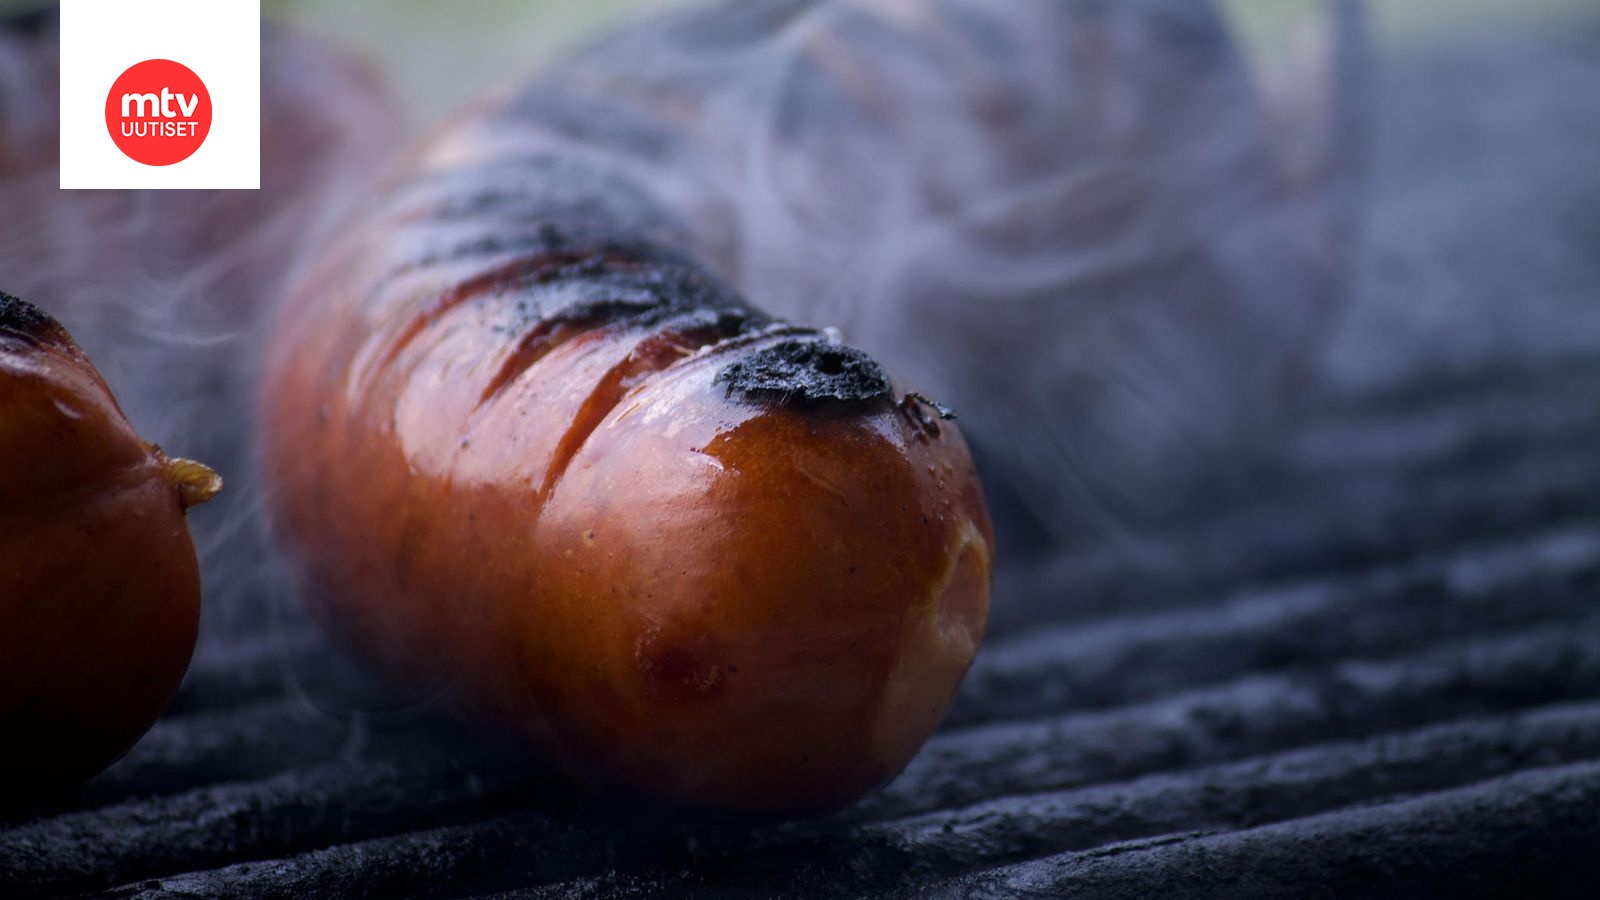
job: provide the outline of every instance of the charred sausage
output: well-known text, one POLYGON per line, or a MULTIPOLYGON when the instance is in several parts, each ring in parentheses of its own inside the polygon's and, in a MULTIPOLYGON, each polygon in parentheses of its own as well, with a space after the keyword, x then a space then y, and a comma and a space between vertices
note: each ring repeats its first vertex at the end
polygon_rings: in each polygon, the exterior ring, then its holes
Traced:
POLYGON ((698 806, 766 812, 822 811, 851 801, 900 771, 940 720, 984 633, 991 562, 992 531, 966 444, 944 410, 890 378, 875 360, 824 332, 774 320, 751 308, 697 257, 687 231, 632 163, 565 139, 556 118, 511 97, 437 137, 347 231, 284 310, 269 351, 262 403, 265 472, 277 528, 296 559, 311 606, 391 671, 428 682, 522 736, 580 777, 698 806))

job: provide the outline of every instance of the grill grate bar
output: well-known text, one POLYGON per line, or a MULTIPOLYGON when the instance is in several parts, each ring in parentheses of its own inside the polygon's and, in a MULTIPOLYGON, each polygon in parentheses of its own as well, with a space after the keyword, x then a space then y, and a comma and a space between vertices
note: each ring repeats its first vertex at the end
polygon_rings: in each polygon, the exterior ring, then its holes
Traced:
POLYGON ((1126 708, 990 725, 937 734, 901 777, 853 811, 860 817, 896 817, 998 797, 1126 778, 1170 767, 1196 766, 1324 741, 1349 739, 1471 715, 1484 715, 1600 694, 1600 619, 1592 618, 1525 631, 1508 637, 1469 641, 1402 658, 1343 662, 1323 670, 1255 676, 1126 708))
POLYGON ((1027 715, 1043 710, 1059 711, 1108 707, 1257 671, 1325 663, 1345 657, 1385 654, 1443 638, 1496 633, 1590 610, 1600 579, 1600 525, 1586 523, 1471 551, 1449 553, 1389 568, 1246 592, 1219 603, 1139 616, 1119 615, 990 642, 979 655, 947 722, 947 728, 1027 715))
POLYGON ((1398 397, 1376 396, 1341 409, 1326 409, 1297 428, 1288 440, 1281 465, 1297 477, 1342 477, 1366 473, 1379 474, 1438 467, 1463 461, 1524 453, 1527 448, 1594 436, 1600 429, 1600 360, 1589 359, 1579 366, 1554 369, 1533 380, 1475 383, 1470 390, 1444 389, 1433 383, 1420 395, 1414 390, 1398 397))
POLYGON ((996 595, 1008 599, 995 607, 990 632, 997 636, 1077 618, 1170 608, 1241 586, 1252 586, 1289 577, 1328 576, 1365 567, 1385 565, 1452 548, 1469 549, 1473 545, 1571 522, 1600 518, 1600 475, 1591 448, 1574 439, 1569 446, 1534 448, 1514 459, 1486 462, 1441 473, 1377 476, 1299 493, 1152 539, 1132 539, 1060 560, 1014 566, 996 582, 996 595), (1059 602, 1062 597, 1073 598, 1070 607, 1059 602))
POLYGON ((602 829, 568 820, 558 822, 539 814, 521 813, 466 826, 436 828, 355 843, 337 845, 266 863, 249 862, 126 885, 107 894, 112 897, 387 897, 426 894, 441 895, 497 889, 505 885, 575 877, 610 867, 625 849, 602 829))
POLYGON ((1379 883, 1390 894, 1464 897, 1503 896, 1508 884, 1527 896, 1577 896, 1593 887, 1593 854, 1600 841, 1600 761, 1525 771, 1466 787, 1375 807, 1349 809, 1232 833, 1178 835, 1078 852, 954 879, 932 896, 987 897, 1112 897, 1180 895, 1193 889, 1196 873, 1203 872, 1210 883, 1230 885, 1239 895, 1294 896, 1308 884, 1316 884, 1333 896, 1355 896, 1379 883))
POLYGON ((238 861, 289 855, 337 843, 462 821, 483 820, 528 801, 512 780, 497 776, 473 756, 434 754, 408 760, 327 764, 254 782, 216 785, 167 797, 140 799, 40 820, 0 832, 0 866, 12 891, 104 889, 123 879, 149 877, 238 861))
MULTIPOLYGON (((1128 782, 991 802, 906 820, 862 826, 846 833, 807 835, 781 845, 756 848, 724 847, 703 854, 681 873, 664 872, 648 880, 603 874, 559 889, 579 888, 577 895, 610 895, 630 885, 653 897, 665 887, 691 893, 702 885, 766 879, 793 895, 925 893, 956 875, 1125 842, 1145 846, 1174 835, 1256 828, 1354 808, 1406 802, 1414 795, 1463 788, 1530 768, 1590 763, 1600 756, 1600 704, 1579 704, 1531 711, 1520 715, 1454 723, 1347 744, 1335 744, 1192 771, 1152 775, 1128 782), (828 867, 805 867, 805 859, 831 859, 828 867)), ((539 896, 539 890, 513 896, 539 896)))
MULTIPOLYGON (((851 823, 905 840, 916 832, 915 820, 872 824, 869 817, 904 817, 938 807, 967 807, 1007 795, 1029 795, 1012 802, 1025 808, 1043 791, 1086 787, 1105 796, 1138 791, 1128 786, 1091 787, 1164 770, 1237 760, 1346 736, 1355 738, 1544 701, 1600 694, 1600 651, 1590 625, 1587 635, 1558 627, 1451 649, 1399 663, 1349 663, 1324 680, 1258 678, 1133 709, 939 736, 907 774, 862 808, 831 820, 833 828, 851 823)), ((502 872, 512 885, 534 877, 575 877, 605 870, 613 854, 639 859, 642 846, 661 854, 663 839, 643 834, 618 836, 582 823, 516 812, 490 820, 330 848, 273 864, 269 883, 312 893, 343 890, 353 884, 383 885, 419 841, 437 851, 425 872, 405 872, 410 889, 454 887, 479 866, 502 872), (585 839, 592 843, 583 853, 571 848, 585 839)), ((1557 762, 1591 753, 1599 724, 1578 725, 1572 719, 1593 709, 1576 706, 1507 720, 1439 726, 1437 733, 1372 739, 1366 760, 1389 766, 1394 790, 1425 789, 1427 775, 1403 764, 1411 753, 1459 752, 1488 769, 1524 762, 1519 740, 1557 762)), ((1293 753, 1275 767, 1266 762, 1240 764, 1211 780, 1212 793, 1201 797, 1219 804, 1223 786, 1254 772, 1262 790, 1273 790, 1270 775, 1295 771, 1293 753)), ((210 877, 247 889, 254 884, 248 862, 163 883, 164 892, 196 891, 210 877)), ((1327 765, 1347 769, 1326 779, 1358 792, 1363 747, 1323 747, 1312 752, 1329 752, 1327 765)), ((331 803, 344 794, 358 795, 366 785, 337 786, 364 765, 352 764, 326 776, 331 803)), ((401 797, 411 792, 402 779, 393 786, 401 797)), ((1240 790, 1234 800, 1256 796, 1240 790)))
POLYGON ((410 754, 436 740, 437 723, 417 721, 387 729, 368 724, 366 716, 345 720, 312 711, 297 697, 246 705, 237 709, 161 720, 122 761, 88 785, 67 803, 68 808, 116 802, 132 797, 172 794, 215 784, 264 778, 300 767, 317 765, 365 755, 362 747, 378 738, 380 744, 394 743, 394 754, 410 754))
POLYGON ((1184 831, 1265 824, 1372 801, 1451 788, 1507 774, 1532 765, 1553 765, 1600 759, 1600 703, 1588 702, 1545 707, 1510 715, 1453 722, 1351 742, 1319 745, 1203 769, 1160 773, 1125 782, 991 801, 905 820, 864 826, 860 832, 869 847, 877 834, 924 870, 933 864, 954 872, 1065 850, 1087 849, 1118 841, 1184 831))
MULTIPOLYGON (((1253 678, 1125 709, 940 734, 903 778, 845 819, 910 816, 936 805, 962 807, 1008 795, 1029 795, 1172 768, 1234 760, 1318 740, 1366 734, 1524 704, 1600 693, 1600 631, 1589 621, 1453 646, 1403 660, 1347 663, 1328 672, 1253 678)), ((411 747, 407 763, 363 758, 241 785, 224 785, 43 820, 0 832, 0 867, 15 874, 18 885, 103 887, 82 879, 86 871, 154 875, 238 857, 241 844, 267 855, 458 819, 464 822, 500 814, 527 798, 518 781, 453 745, 440 744, 434 753, 411 747)), ((537 817, 521 815, 434 833, 507 835, 512 847, 479 849, 512 857, 526 851, 522 829, 537 817)), ((1532 717, 1514 726, 1517 734, 1532 740, 1558 726, 1532 717)), ((1587 752, 1587 732, 1577 727, 1566 738, 1578 752, 1587 752)), ((241 715, 249 734, 264 726, 260 709, 241 715)), ((179 720, 214 734, 216 716, 179 720)), ((213 741, 212 749, 225 754, 242 739, 213 741)), ((1558 760, 1566 751, 1561 740, 1542 742, 1558 760)), ((197 760, 166 761, 185 773, 197 760)), ((1401 752, 1386 739, 1376 743, 1392 755, 1401 752)), ((581 870, 576 856, 560 863, 581 870)), ((878 827, 905 830, 903 822, 878 827)))

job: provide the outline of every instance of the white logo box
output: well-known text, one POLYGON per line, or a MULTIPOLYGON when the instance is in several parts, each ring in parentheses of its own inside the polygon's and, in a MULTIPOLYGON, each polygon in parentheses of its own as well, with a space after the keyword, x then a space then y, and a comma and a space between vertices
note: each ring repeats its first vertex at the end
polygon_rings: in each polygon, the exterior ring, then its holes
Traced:
POLYGON ((258 189, 260 181, 260 0, 61 0, 60 187, 64 189, 258 189), (132 160, 117 147, 107 127, 104 109, 114 81, 128 68, 147 59, 169 59, 187 66, 203 80, 212 100, 212 124, 204 142, 188 159, 166 166, 148 166, 132 160))

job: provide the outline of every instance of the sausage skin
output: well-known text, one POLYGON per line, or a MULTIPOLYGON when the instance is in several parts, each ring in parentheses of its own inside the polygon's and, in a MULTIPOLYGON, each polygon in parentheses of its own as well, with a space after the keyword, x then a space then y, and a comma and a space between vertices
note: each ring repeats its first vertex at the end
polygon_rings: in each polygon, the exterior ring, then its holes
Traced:
POLYGON ((167 456, 138 438, 96 369, 64 329, 44 312, 10 295, 0 294, 0 493, 0 735, 0 802, 26 798, 88 779, 117 759, 149 728, 178 687, 192 654, 198 622, 201 581, 184 511, 220 490, 220 479, 203 465, 167 456))
POLYGON ((984 633, 994 538, 976 474, 962 435, 941 408, 891 380, 874 360, 823 332, 774 320, 749 307, 694 256, 692 242, 642 180, 603 149, 573 146, 512 98, 458 124, 415 153, 407 170, 351 225, 283 311, 269 351, 262 398, 264 463, 275 526, 294 558, 311 608, 392 673, 425 683, 521 736, 584 781, 634 789, 678 804, 763 813, 815 812, 847 804, 899 772, 940 720, 984 633))

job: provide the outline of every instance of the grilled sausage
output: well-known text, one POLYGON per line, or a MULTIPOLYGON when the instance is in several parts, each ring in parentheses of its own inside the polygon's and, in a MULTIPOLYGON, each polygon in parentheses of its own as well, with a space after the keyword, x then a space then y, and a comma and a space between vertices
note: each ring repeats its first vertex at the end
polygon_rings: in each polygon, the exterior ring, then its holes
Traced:
POLYGON ((120 756, 146 731, 180 684, 195 642, 200 594, 197 563, 184 512, 218 492, 221 480, 203 465, 167 456, 137 436, 93 365, 59 323, 28 303, 0 293, 0 593, 0 752, 0 802, 90 778, 120 756))
MULTIPOLYGON (((390 671, 427 682, 521 735, 580 777, 698 806, 762 812, 819 811, 850 802, 899 771, 938 723, 985 630, 992 531, 967 447, 945 412, 892 380, 874 360, 823 332, 774 320, 749 307, 696 257, 688 223, 668 211, 639 169, 605 148, 571 142, 556 117, 511 97, 437 137, 347 231, 284 310, 269 351, 262 406, 265 471, 277 528, 297 561, 311 606, 390 671)), ((657 140, 619 127, 615 141, 657 140)))

